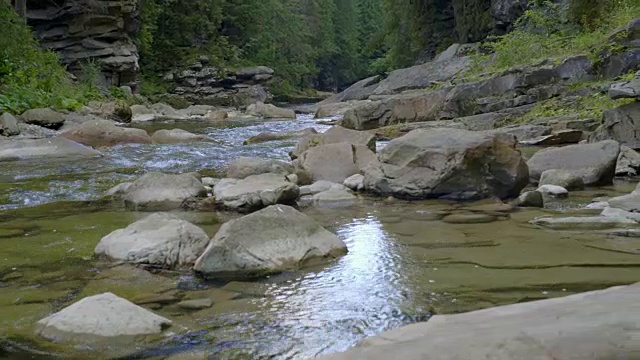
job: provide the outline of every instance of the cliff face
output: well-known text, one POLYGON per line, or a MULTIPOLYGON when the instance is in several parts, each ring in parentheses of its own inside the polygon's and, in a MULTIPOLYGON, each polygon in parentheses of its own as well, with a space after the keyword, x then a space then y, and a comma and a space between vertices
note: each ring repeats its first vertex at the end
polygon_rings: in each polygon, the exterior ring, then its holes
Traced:
POLYGON ((107 87, 113 85, 130 85, 135 82, 137 73, 139 69, 137 49, 133 41, 133 36, 139 31, 140 23, 138 15, 137 0, 52 0, 29 1, 27 16, 29 25, 33 28, 43 47, 56 51, 60 55, 62 62, 68 66, 70 72, 79 75, 83 64, 90 61, 100 66, 100 85, 107 87))

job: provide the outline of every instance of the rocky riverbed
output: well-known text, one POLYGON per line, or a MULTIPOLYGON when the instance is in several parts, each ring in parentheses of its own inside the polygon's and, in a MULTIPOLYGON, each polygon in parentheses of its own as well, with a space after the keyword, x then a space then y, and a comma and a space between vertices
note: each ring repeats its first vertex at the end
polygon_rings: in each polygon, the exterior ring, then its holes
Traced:
MULTIPOLYGON (((265 120, 254 118, 214 124, 200 120, 163 121, 133 125, 151 134, 160 129, 181 128, 212 140, 173 144, 123 144, 101 149, 102 157, 78 161, 39 159, 1 162, 3 180, 0 231, 3 251, 0 257, 1 315, 1 353, 11 358, 27 353, 46 358, 56 355, 180 359, 186 352, 197 359, 210 355, 217 359, 264 358, 303 359, 348 349, 367 336, 428 319, 434 314, 445 314, 566 295, 638 281, 640 243, 634 238, 592 227, 568 226, 556 231, 529 223, 536 218, 597 215, 601 210, 585 209, 596 198, 609 198, 632 193, 636 183, 630 179, 616 180, 613 185, 571 192, 569 199, 548 199, 544 208, 516 208, 491 200, 461 202, 444 200, 410 201, 360 194, 347 204, 327 207, 319 205, 302 206, 300 211, 337 236, 347 246, 348 254, 324 263, 248 281, 216 279, 205 280, 187 269, 165 270, 154 267, 138 267, 94 257, 94 249, 102 237, 146 217, 149 213, 128 210, 123 204, 102 197, 105 191, 117 183, 132 181, 149 172, 186 173, 200 170, 205 177, 221 177, 229 163, 240 157, 258 157, 286 161, 298 142, 297 138, 243 145, 244 140, 263 132, 290 132, 312 127, 321 133, 330 128, 303 114, 296 120, 265 120), (33 333, 37 321, 83 298, 108 292, 133 302, 173 322, 170 328, 160 335, 148 336, 135 344, 118 339, 82 347, 51 343, 33 333)), ((221 209, 214 211, 176 211, 172 214, 195 225, 213 238, 225 222, 241 215, 221 209)))

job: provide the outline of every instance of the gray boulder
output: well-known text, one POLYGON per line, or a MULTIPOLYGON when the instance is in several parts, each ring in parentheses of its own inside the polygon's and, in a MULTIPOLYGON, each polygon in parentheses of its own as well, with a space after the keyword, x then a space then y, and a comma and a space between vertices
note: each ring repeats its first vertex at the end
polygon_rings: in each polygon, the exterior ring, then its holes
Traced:
POLYGON ((71 341, 90 338, 96 339, 105 338, 113 338, 125 336, 136 336, 158 334, 162 332, 164 328, 171 326, 172 322, 128 301, 110 293, 105 293, 85 298, 38 322, 36 333, 41 336, 53 341, 71 341))
POLYGON ((521 207, 531 207, 544 208, 544 199, 542 194, 538 191, 528 191, 523 193, 515 200, 514 205, 521 207))
POLYGON ((62 132, 61 136, 85 145, 95 147, 106 147, 126 143, 136 143, 147 144, 152 142, 151 137, 143 129, 126 128, 117 126, 112 122, 108 120, 95 120, 86 122, 78 126, 62 132))
POLYGON ((292 165, 277 160, 257 158, 253 158, 241 157, 230 163, 227 170, 227 177, 234 179, 243 179, 253 175, 269 173, 277 174, 286 176, 293 173, 294 169, 292 165))
POLYGON ((133 209, 149 211, 162 211, 176 209, 187 199, 202 197, 206 197, 206 189, 199 179, 190 174, 185 174, 175 175, 159 173, 149 173, 144 175, 132 183, 124 192, 122 198, 127 206, 133 209))
POLYGON ((400 138, 391 141, 378 155, 379 162, 374 162, 364 170, 365 189, 380 194, 403 198, 447 198, 460 199, 496 196, 501 198, 516 197, 528 183, 529 172, 526 164, 516 146, 517 141, 513 136, 490 132, 474 132, 457 129, 436 128, 429 130, 415 130, 400 138))
POLYGON ((293 203, 298 198, 300 191, 297 185, 286 180, 285 176, 271 173, 256 175, 249 176, 244 179, 223 179, 214 186, 213 193, 217 202, 221 203, 227 208, 238 211, 254 211, 272 205, 283 203, 293 203))
POLYGON ((353 130, 344 128, 340 126, 333 126, 324 133, 308 135, 301 140, 291 154, 292 159, 296 159, 304 152, 315 146, 340 143, 355 144, 353 145, 359 144, 365 146, 375 153, 376 149, 376 140, 375 136, 367 132, 353 130))
POLYGON ((543 195, 555 197, 560 198, 564 198, 568 197, 569 193, 568 190, 561 186, 553 185, 542 185, 536 190, 539 192, 543 194, 543 195))
POLYGON ((585 186, 594 185, 606 185, 611 184, 615 174, 616 163, 620 152, 620 145, 618 142, 609 140, 596 143, 572 145, 558 148, 549 148, 541 150, 534 154, 528 162, 531 179, 534 183, 540 180, 542 173, 548 170, 563 170, 575 176, 582 177, 585 186))
POLYGON ((612 84, 609 90, 609 95, 612 99, 631 98, 636 98, 640 99, 640 72, 637 73, 635 78, 629 81, 620 82, 612 84))
POLYGON ((194 267, 195 271, 207 277, 218 278, 250 278, 297 268, 340 256, 348 252, 345 244, 336 236, 323 228, 313 219, 288 206, 275 205, 238 219, 227 222, 219 230, 204 253, 197 261, 194 267))
POLYGON ((552 169, 553 170, 547 170, 542 173, 539 183, 540 186, 549 185, 553 185, 562 187, 568 190, 580 190, 584 189, 584 182, 581 176, 568 171, 552 169))
POLYGON ((265 104, 261 102, 256 103, 248 106, 246 110, 247 114, 258 117, 271 118, 278 118, 295 119, 296 115, 294 110, 281 108, 275 106, 271 104, 265 104))
POLYGON ((26 123, 40 126, 51 129, 59 129, 64 124, 65 120, 64 115, 53 110, 48 108, 43 108, 39 109, 31 109, 26 111, 21 115, 21 119, 26 123))
POLYGON ((12 136, 19 135, 20 131, 17 119, 12 115, 8 113, 3 113, 0 117, 0 135, 7 136, 12 136))
POLYGON ((341 184, 346 179, 353 175, 360 173, 368 164, 376 159, 375 155, 370 149, 363 145, 344 143, 345 142, 317 146, 313 147, 301 154, 299 158, 294 161, 294 166, 299 169, 307 171, 311 174, 314 180, 326 180, 341 184))
POLYGON ((328 190, 318 193, 313 196, 313 201, 317 206, 324 207, 340 207, 349 206, 355 203, 358 198, 346 189, 342 189, 335 187, 333 187, 328 190))
POLYGON ((640 343, 631 328, 640 322, 640 283, 631 286, 617 287, 560 298, 502 306, 456 315, 436 315, 427 322, 410 325, 386 332, 378 336, 367 339, 355 348, 346 352, 317 358, 321 360, 384 360, 391 359, 414 360, 449 360, 472 359, 511 360, 517 359, 555 360, 585 359, 600 360, 622 358, 634 358, 640 351, 640 343))
POLYGON ((353 191, 360 191, 364 190, 364 176, 361 174, 356 174, 346 179, 343 183, 343 185, 353 191))
POLYGON ((589 139, 592 142, 611 139, 617 141, 623 145, 627 146, 633 149, 640 149, 640 138, 637 134, 636 129, 640 128, 640 102, 635 102, 630 104, 624 105, 617 108, 608 110, 604 112, 602 124, 589 139))
POLYGON ((314 116, 316 119, 334 117, 334 116, 343 115, 348 111, 357 106, 361 104, 365 104, 370 102, 370 100, 350 100, 352 101, 340 102, 334 103, 320 104, 317 109, 314 116))
POLYGON ((65 159, 72 160, 76 159, 102 157, 101 153, 95 150, 75 142, 62 138, 50 138, 47 139, 4 140, 0 142, 0 161, 33 159, 37 158, 60 159, 65 159))
POLYGON ((99 256, 103 256, 136 264, 146 264, 169 269, 181 268, 193 265, 197 259, 204 251, 210 240, 207 234, 200 228, 171 214, 165 213, 155 213, 124 228, 117 230, 102 238, 95 249, 94 253, 99 256))
POLYGON ((180 129, 173 129, 169 130, 163 129, 157 131, 153 134, 151 138, 154 143, 161 144, 165 144, 200 141, 207 140, 209 139, 203 135, 194 134, 184 130, 180 129))
POLYGON ((636 176, 640 169, 640 154, 634 150, 626 146, 621 146, 621 151, 617 162, 616 169, 616 176, 636 176))

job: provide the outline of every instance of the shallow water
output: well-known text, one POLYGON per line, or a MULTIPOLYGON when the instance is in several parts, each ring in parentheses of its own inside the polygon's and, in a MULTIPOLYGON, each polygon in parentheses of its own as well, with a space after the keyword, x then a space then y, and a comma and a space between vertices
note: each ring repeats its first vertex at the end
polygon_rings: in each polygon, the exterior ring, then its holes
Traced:
MULTIPOLYGON (((186 272, 152 272, 98 261, 91 256, 98 239, 147 215, 130 212, 98 199, 101 192, 111 185, 149 171, 184 172, 203 169, 219 169, 236 156, 262 156, 284 159, 295 141, 242 146, 242 140, 263 131, 296 130, 315 125, 311 119, 299 121, 249 122, 240 126, 211 128, 200 123, 179 124, 188 130, 207 134, 219 142, 160 146, 124 146, 108 149, 106 158, 80 163, 0 164, 6 178, 16 179, 3 184, 1 190, 6 203, 0 220, 0 358, 25 358, 20 347, 44 351, 43 359, 59 353, 76 358, 168 358, 191 352, 195 358, 232 359, 303 359, 347 349, 366 337, 413 322, 427 320, 432 313, 451 313, 563 295, 640 281, 640 239, 607 236, 594 232, 567 232, 544 230, 528 224, 535 216, 571 213, 597 196, 613 196, 631 191, 632 183, 620 182, 611 187, 572 193, 571 199, 550 204, 549 209, 523 210, 502 215, 500 220, 490 224, 456 225, 443 223, 440 214, 476 210, 478 205, 436 201, 409 202, 362 197, 355 206, 344 209, 303 209, 346 242, 350 253, 327 265, 273 276, 256 282, 215 283, 203 281, 186 272), (109 291, 143 305, 175 322, 168 336, 122 346, 82 348, 49 344, 32 335, 36 321, 80 298, 109 291), (214 307, 197 311, 184 311, 174 305, 181 299, 213 297, 214 307)), ((178 213, 182 217, 202 227, 212 237, 222 222, 237 215, 225 213, 178 213)), ((156 124, 152 126, 172 127, 178 124, 156 124)))

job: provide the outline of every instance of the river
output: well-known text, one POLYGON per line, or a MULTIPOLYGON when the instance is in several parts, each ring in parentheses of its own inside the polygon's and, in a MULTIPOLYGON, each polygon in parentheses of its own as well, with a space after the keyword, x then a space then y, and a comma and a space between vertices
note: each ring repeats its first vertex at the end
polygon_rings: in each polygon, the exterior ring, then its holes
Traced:
MULTIPOLYGON (((476 209, 483 205, 435 201, 406 202, 362 195, 355 206, 338 209, 306 208, 302 210, 345 241, 349 249, 348 255, 324 266, 286 273, 253 282, 218 283, 205 281, 186 273, 162 271, 153 273, 131 267, 98 261, 91 256, 99 238, 146 215, 127 211, 121 206, 101 199, 101 194, 114 185, 152 171, 175 173, 199 171, 209 175, 219 173, 229 161, 243 155, 287 160, 296 139, 242 146, 244 140, 263 131, 293 131, 311 127, 324 132, 328 127, 305 115, 296 120, 280 121, 253 120, 223 123, 217 126, 197 120, 139 125, 149 131, 177 127, 209 136, 213 142, 166 145, 122 145, 104 150, 105 158, 77 162, 34 161, 0 162, 0 358, 21 359, 39 350, 43 359, 60 353, 73 358, 137 358, 160 359, 185 354, 216 359, 303 359, 344 350, 366 337, 407 324, 428 320, 433 313, 452 313, 581 292, 640 280, 640 240, 614 237, 593 232, 543 230, 528 223, 537 216, 586 212, 580 208, 597 196, 613 196, 630 192, 635 184, 621 180, 613 186, 572 193, 570 199, 553 203, 546 209, 527 209, 514 212, 491 224, 445 224, 437 214, 476 209), (175 322, 167 336, 123 347, 83 348, 49 344, 32 334, 36 321, 80 298, 107 291, 132 299, 175 322), (175 307, 176 299, 196 298, 203 294, 215 298, 213 308, 188 312, 175 307)), ((199 225, 212 237, 222 223, 237 214, 179 212, 179 216, 199 225)))

